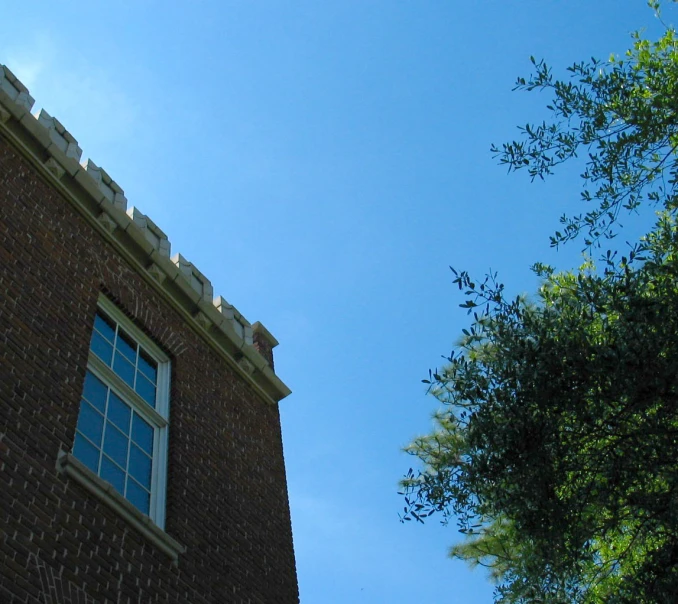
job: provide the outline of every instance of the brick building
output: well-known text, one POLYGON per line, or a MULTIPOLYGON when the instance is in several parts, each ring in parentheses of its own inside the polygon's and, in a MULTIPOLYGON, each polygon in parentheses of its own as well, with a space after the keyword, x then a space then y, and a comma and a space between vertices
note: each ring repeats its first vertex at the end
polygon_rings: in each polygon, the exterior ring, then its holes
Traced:
POLYGON ((259 322, 252 325, 221 297, 214 298, 209 280, 181 255, 171 256, 168 238, 148 217, 128 205, 121 188, 92 160, 81 166, 81 149, 62 125, 43 110, 34 117, 30 94, 9 70, 0 65, 0 603, 136 603, 296 603, 298 596, 278 405, 290 391, 274 372, 272 350, 278 342, 259 322))

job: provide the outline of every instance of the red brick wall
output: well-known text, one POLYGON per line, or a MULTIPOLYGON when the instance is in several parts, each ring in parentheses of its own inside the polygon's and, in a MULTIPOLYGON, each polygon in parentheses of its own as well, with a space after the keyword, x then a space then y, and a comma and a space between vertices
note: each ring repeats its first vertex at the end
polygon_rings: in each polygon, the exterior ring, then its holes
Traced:
POLYGON ((1 604, 49 602, 91 602, 290 603, 298 600, 278 408, 259 399, 251 387, 208 346, 159 295, 13 147, 0 137, 0 600, 1 604), (72 448, 97 298, 103 291, 172 358, 172 373, 166 532, 188 548, 175 565, 117 514, 55 468, 58 450, 72 448))
POLYGON ((272 369, 274 367, 274 360, 273 351, 270 343, 260 334, 254 332, 253 337, 253 344, 255 348, 268 362, 272 369))

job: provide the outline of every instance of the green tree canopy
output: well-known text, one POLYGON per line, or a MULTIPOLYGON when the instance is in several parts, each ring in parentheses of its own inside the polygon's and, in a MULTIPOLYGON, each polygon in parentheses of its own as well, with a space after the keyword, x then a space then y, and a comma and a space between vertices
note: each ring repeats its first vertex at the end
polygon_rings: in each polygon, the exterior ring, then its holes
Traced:
POLYGON ((406 503, 404 519, 422 520, 435 512, 457 520, 467 540, 452 549, 452 555, 491 568, 498 602, 678 602, 678 225, 676 221, 678 170, 678 54, 675 31, 668 27, 660 40, 652 43, 635 34, 633 47, 624 58, 575 64, 570 70, 572 81, 554 80, 546 64, 535 61, 535 76, 517 83, 522 89, 551 88, 553 122, 523 128, 523 140, 506 144, 499 151, 501 160, 514 170, 527 169, 531 177, 545 177, 559 164, 586 150, 583 196, 593 207, 586 214, 562 219, 565 228, 551 240, 556 245, 582 234, 589 249, 611 236, 619 213, 649 202, 662 210, 653 230, 623 257, 607 251, 596 266, 589 260, 579 270, 557 273, 543 264, 533 267, 543 282, 534 298, 508 299, 494 274, 477 283, 465 272, 455 273, 455 282, 467 297, 462 305, 474 318, 442 370, 430 373, 429 390, 444 405, 435 417, 435 432, 415 440, 407 450, 424 463, 421 472, 410 471, 403 482, 406 503))
MULTIPOLYGON (((522 126, 522 139, 491 148, 511 171, 526 170, 532 179, 550 176, 556 167, 581 155, 585 157, 582 200, 593 207, 586 213, 561 218, 562 228, 550 242, 555 245, 574 239, 582 232, 587 247, 600 242, 601 238, 614 236, 614 225, 623 210, 633 212, 646 202, 651 205, 675 209, 678 178, 678 118, 678 42, 674 27, 667 27, 663 36, 656 43, 643 39, 640 33, 633 33, 633 46, 622 58, 611 56, 608 61, 591 60, 577 63, 568 68, 570 79, 564 80, 554 79, 551 68, 544 62, 531 58, 535 71, 530 78, 519 78, 515 90, 544 90, 553 92, 553 100, 547 107, 552 117, 551 121, 522 126)), ((659 2, 649 2, 657 11, 659 17, 659 2)))

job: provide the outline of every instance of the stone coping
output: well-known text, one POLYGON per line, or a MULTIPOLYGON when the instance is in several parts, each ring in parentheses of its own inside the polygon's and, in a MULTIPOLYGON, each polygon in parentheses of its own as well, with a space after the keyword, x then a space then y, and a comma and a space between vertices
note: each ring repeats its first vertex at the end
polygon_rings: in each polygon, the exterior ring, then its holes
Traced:
POLYGON ((180 254, 170 257, 171 244, 166 234, 147 216, 134 207, 129 207, 123 189, 99 166, 90 159, 81 163, 82 151, 76 140, 59 121, 42 109, 36 116, 31 113, 34 102, 27 89, 6 66, 0 64, 0 132, 26 156, 59 191, 121 252, 148 282, 164 295, 184 316, 191 326, 215 348, 267 401, 276 403, 292 392, 276 375, 266 359, 253 345, 253 331, 263 334, 272 348, 279 343, 258 321, 254 326, 221 296, 214 297, 212 284, 200 270, 180 254))

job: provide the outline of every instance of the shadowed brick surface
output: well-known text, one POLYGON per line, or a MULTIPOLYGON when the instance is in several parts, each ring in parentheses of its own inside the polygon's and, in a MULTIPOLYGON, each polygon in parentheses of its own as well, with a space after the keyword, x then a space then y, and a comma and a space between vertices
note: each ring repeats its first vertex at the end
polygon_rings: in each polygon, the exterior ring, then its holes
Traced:
POLYGON ((0 137, 0 603, 92 602, 289 603, 298 601, 278 407, 262 401, 251 388, 118 253, 10 144, 0 137), (72 448, 97 298, 103 293, 111 299, 172 358, 172 371, 166 532, 188 548, 176 566, 115 512, 55 469, 58 450, 72 448))

